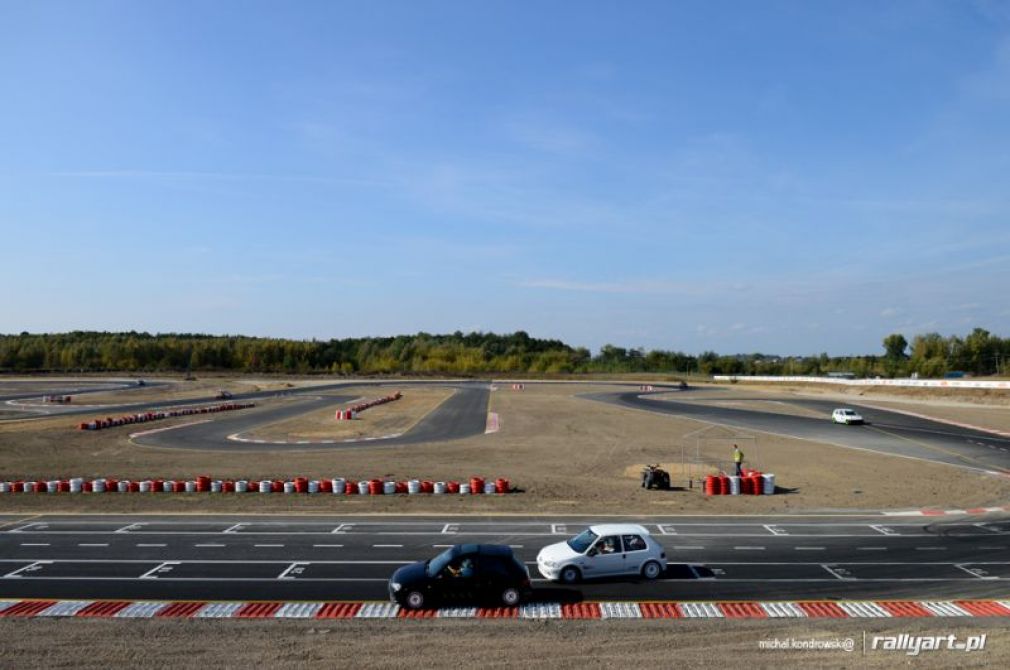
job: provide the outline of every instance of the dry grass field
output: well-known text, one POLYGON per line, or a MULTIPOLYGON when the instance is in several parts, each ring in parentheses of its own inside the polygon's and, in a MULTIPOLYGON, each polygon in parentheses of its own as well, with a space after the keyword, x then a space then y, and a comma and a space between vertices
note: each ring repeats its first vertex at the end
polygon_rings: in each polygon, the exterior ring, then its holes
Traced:
MULTIPOLYGON (((270 452, 198 452, 141 447, 129 442, 130 426, 97 432, 77 432, 66 418, 0 423, 0 479, 113 476, 119 478, 190 478, 202 473, 221 478, 343 477, 357 479, 383 477, 446 480, 478 476, 509 478, 522 492, 508 496, 431 496, 401 497, 142 495, 67 496, 27 495, 5 496, 0 504, 2 512, 213 512, 484 513, 576 513, 601 514, 758 513, 915 507, 969 507, 1005 503, 1010 497, 1010 479, 982 476, 956 468, 757 433, 747 456, 759 470, 776 473, 778 484, 792 492, 777 496, 705 497, 697 489, 662 492, 641 490, 637 477, 638 466, 655 461, 679 466, 683 446, 696 444, 689 436, 707 425, 685 418, 628 410, 576 397, 580 394, 613 386, 529 385, 521 393, 503 387, 491 394, 491 409, 501 415, 501 432, 446 443, 400 446, 375 445, 322 451, 301 451, 293 447, 270 452)), ((709 435, 726 439, 706 444, 704 456, 728 461, 732 431, 713 429, 709 435)))
POLYGON ((384 621, 96 620, 92 619, 26 620, 0 619, 0 658, 4 667, 92 668, 100 658, 102 667, 160 666, 198 669, 220 667, 316 668, 348 663, 368 668, 439 667, 462 664, 477 668, 531 667, 572 668, 676 667, 721 670, 726 667, 839 669, 848 668, 997 668, 1010 666, 1010 629, 991 620, 828 620, 801 622, 784 620, 734 621, 731 627, 723 620, 607 621, 466 621, 410 620, 384 621), (909 634, 964 637, 986 633, 986 649, 974 652, 938 651, 911 657, 900 652, 862 651, 864 631, 867 636, 909 634), (761 640, 786 639, 823 641, 853 639, 855 651, 760 650, 761 640))

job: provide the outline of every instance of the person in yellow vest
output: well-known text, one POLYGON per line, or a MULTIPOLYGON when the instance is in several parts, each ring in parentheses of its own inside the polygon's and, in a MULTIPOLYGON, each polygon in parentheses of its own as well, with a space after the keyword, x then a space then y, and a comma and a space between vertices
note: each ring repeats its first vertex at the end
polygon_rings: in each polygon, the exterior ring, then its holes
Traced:
POLYGON ((742 464, 744 457, 743 453, 738 446, 734 443, 733 460, 735 464, 736 472, 736 476, 742 476, 742 464))

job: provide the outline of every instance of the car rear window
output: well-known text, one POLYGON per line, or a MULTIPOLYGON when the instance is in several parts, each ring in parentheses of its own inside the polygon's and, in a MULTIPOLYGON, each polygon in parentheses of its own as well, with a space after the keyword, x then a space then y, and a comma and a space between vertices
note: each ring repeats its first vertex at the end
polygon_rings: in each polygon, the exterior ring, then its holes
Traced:
POLYGON ((645 541, 640 535, 624 535, 623 538, 626 552, 644 550, 648 547, 645 541))

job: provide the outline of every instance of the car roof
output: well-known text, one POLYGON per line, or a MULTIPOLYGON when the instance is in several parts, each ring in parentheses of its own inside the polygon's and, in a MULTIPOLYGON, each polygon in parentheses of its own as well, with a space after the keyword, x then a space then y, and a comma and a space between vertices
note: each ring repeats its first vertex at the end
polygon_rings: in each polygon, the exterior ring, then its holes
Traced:
POLYGON ((512 556, 513 552, 511 548, 505 545, 481 544, 462 544, 462 545, 453 545, 452 550, 455 555, 472 554, 477 554, 487 556, 512 556))
POLYGON ((638 534, 643 535, 649 535, 649 531, 640 525, 634 524, 599 524, 590 526, 590 530, 594 533, 601 536, 608 535, 638 534))
POLYGON ((836 412, 850 412, 855 413, 855 410, 854 410, 850 408, 839 408, 834 410, 836 412))

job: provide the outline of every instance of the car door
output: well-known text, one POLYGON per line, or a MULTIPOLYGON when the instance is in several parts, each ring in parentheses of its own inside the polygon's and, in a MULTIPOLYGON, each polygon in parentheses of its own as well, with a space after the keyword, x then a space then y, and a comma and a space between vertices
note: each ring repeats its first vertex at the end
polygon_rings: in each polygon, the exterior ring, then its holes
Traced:
POLYGON ((472 601, 475 593, 479 574, 475 555, 464 555, 456 558, 445 567, 438 577, 438 589, 440 600, 447 604, 457 604, 472 601))
POLYGON ((592 548, 588 551, 583 573, 585 577, 589 578, 615 575, 624 573, 624 560, 623 549, 620 536, 614 535, 599 538, 592 548))
POLYGON ((636 534, 622 535, 624 550, 624 571, 628 574, 637 574, 641 571, 641 567, 648 557, 648 545, 644 538, 636 534))

